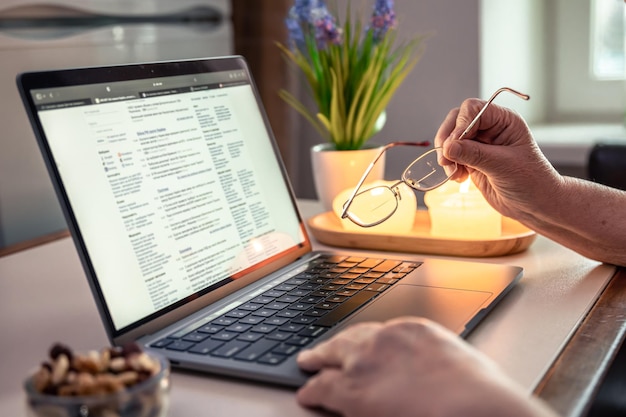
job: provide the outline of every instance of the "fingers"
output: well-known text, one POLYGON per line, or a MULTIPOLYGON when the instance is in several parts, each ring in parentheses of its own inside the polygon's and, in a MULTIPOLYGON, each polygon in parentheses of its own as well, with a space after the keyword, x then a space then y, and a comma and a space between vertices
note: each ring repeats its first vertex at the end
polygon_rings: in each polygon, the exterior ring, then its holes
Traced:
POLYGON ((383 323, 362 323, 348 328, 332 338, 308 351, 304 351, 299 355, 298 362, 303 368, 318 370, 297 393, 297 402, 306 407, 320 407, 340 414, 346 417, 365 417, 382 415, 381 410, 385 410, 387 415, 411 415, 407 413, 397 413, 394 410, 403 408, 397 404, 402 403, 407 406, 407 410, 414 408, 415 396, 399 394, 404 389, 411 391, 410 387, 421 382, 416 376, 432 371, 432 363, 450 363, 446 355, 457 356, 455 346, 457 335, 447 330, 442 326, 425 319, 413 317, 402 317, 383 323), (396 393, 400 398, 394 399, 396 393), (449 349, 451 343, 453 349, 449 349))
POLYGON ((434 142, 435 147, 441 147, 447 139, 449 139, 451 133, 454 129, 456 125, 457 119, 456 121, 460 108, 455 108, 450 111, 440 126, 436 134, 434 142))
MULTIPOLYGON (((489 145, 471 140, 458 140, 445 142, 443 152, 446 158, 456 162, 460 166, 464 167, 464 172, 467 174, 476 173, 473 176, 476 185, 481 173, 489 177, 494 176, 499 176, 508 171, 513 164, 507 163, 508 157, 506 152, 502 152, 502 147, 495 145, 489 145)), ((485 191, 483 187, 480 191, 485 191)))
MULTIPOLYGON (((435 137, 435 146, 439 147, 443 145, 446 141, 459 139, 464 130, 469 126, 484 104, 484 101, 477 99, 466 99, 460 107, 451 110, 446 117, 439 128, 435 137)), ((464 138, 471 138, 480 127, 482 118, 465 134, 464 138)))
POLYGON ((305 350, 300 353, 297 358, 297 362, 299 367, 306 371, 314 372, 329 366, 335 367, 339 366, 339 362, 335 354, 331 357, 329 354, 325 354, 323 350, 323 343, 312 350, 305 350))
POLYGON ((298 364, 302 369, 309 371, 319 371, 316 375, 312 376, 302 388, 297 392, 297 399, 300 404, 307 407, 321 407, 325 409, 343 414, 355 407, 354 397, 356 392, 351 383, 355 373, 350 371, 359 360, 363 345, 371 338, 383 324, 377 323, 360 323, 344 330, 339 334, 309 350, 302 351, 297 358, 298 364))
POLYGON ((453 142, 457 142, 465 132, 463 139, 467 139, 472 137, 480 126, 480 120, 467 132, 464 131, 470 124, 475 116, 480 110, 484 104, 484 101, 477 99, 466 99, 459 108, 452 109, 445 118, 437 132, 434 142, 436 147, 443 147, 444 151, 439 161, 442 166, 446 166, 455 163, 457 164, 457 171, 450 177, 456 181, 461 181, 466 179, 469 174, 468 170, 464 165, 463 161, 459 160, 456 153, 457 158, 449 157, 447 147, 453 142))
POLYGON ((459 164, 470 166, 474 166, 483 159, 481 148, 481 143, 469 140, 452 140, 450 141, 446 141, 443 145, 443 155, 450 160, 458 163, 459 164))
POLYGON ((359 323, 346 329, 332 338, 319 344, 311 349, 302 351, 298 356, 297 361, 298 365, 304 370, 314 372, 327 367, 343 367, 347 359, 352 357, 356 346, 366 339, 378 329, 382 325, 379 323, 359 323))
POLYGON ((455 178, 465 177, 467 173, 477 169, 483 172, 499 173, 509 162, 515 163, 515 155, 520 156, 514 148, 519 146, 524 147, 531 145, 532 137, 523 119, 513 111, 493 104, 485 110, 472 128, 458 141, 460 136, 484 107, 484 101, 476 99, 466 99, 459 108, 451 111, 442 124, 437 134, 435 141, 443 148, 442 159, 456 162, 460 169, 455 178))
POLYGON ((331 368, 324 370, 318 374, 310 378, 305 385, 300 388, 297 393, 297 401, 302 405, 306 407, 322 407, 330 411, 339 412, 342 404, 346 401, 341 399, 341 393, 345 392, 345 385, 343 380, 343 376, 340 370, 331 368))

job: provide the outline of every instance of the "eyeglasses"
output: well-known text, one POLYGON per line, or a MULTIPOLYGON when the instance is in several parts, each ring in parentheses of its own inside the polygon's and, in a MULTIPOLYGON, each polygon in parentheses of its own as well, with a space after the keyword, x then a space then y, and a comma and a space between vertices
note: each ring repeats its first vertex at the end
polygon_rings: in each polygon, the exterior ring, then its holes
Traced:
MULTIPOLYGON (((430 142, 393 142, 384 146, 382 150, 370 164, 359 181, 351 195, 344 205, 341 215, 342 219, 348 219, 362 227, 372 227, 382 223, 391 217, 397 211, 401 198, 400 187, 403 183, 418 191, 428 191, 436 188, 448 181, 458 168, 456 163, 444 165, 440 164, 443 159, 441 147, 436 147, 422 154, 409 165, 404 171, 400 181, 388 186, 384 185, 372 187, 363 191, 359 191, 376 163, 388 149, 398 146, 429 146, 430 142)), ((459 137, 459 139, 463 138, 473 127, 489 105, 500 93, 506 91, 516 95, 528 101, 529 96, 507 87, 503 87, 497 90, 487 101, 478 113, 459 137)))
POLYGON ((427 191, 436 188, 446 182, 457 169, 456 164, 443 166, 438 163, 441 157, 441 148, 434 148, 424 153, 412 162, 404 171, 400 181, 388 186, 384 185, 377 186, 358 192, 374 166, 384 153, 391 148, 398 146, 429 146, 430 142, 393 142, 386 145, 368 167, 348 200, 344 205, 341 217, 350 219, 354 223, 362 227, 371 227, 382 223, 391 217, 397 209, 401 197, 399 186, 404 183, 416 190, 427 191))

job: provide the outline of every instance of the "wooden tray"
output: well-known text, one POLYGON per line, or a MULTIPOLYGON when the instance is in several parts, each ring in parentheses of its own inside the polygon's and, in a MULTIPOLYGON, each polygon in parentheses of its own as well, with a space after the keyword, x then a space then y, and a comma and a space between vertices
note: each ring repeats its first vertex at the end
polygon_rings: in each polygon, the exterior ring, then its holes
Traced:
POLYGON ((428 254, 471 257, 487 257, 507 255, 521 252, 527 249, 536 237, 536 233, 510 218, 503 217, 501 237, 489 240, 462 240, 438 238, 430 236, 430 219, 426 210, 418 210, 413 229, 407 235, 387 235, 346 231, 342 226, 339 220, 333 212, 326 212, 308 219, 308 225, 313 236, 321 243, 333 246, 362 249, 428 254))

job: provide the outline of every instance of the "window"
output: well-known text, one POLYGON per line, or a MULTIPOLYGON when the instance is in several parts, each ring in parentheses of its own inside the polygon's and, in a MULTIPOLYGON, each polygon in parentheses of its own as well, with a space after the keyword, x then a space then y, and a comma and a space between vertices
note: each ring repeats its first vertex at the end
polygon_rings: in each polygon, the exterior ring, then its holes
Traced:
POLYGON ((530 124, 564 124, 597 123, 619 124, 623 121, 626 98, 626 84, 623 80, 624 68, 624 34, 623 23, 626 6, 623 0, 506 0, 481 0, 481 94, 485 96, 498 87, 507 85, 531 95, 531 100, 522 104, 499 100, 502 104, 513 107, 521 113, 530 124))
POLYGON ((625 32, 624 27, 626 16, 626 8, 623 0, 593 0, 592 5, 591 23, 592 31, 591 41, 592 61, 591 71, 592 77, 598 80, 611 80, 624 79, 625 72, 624 61, 625 48, 624 41, 625 32))

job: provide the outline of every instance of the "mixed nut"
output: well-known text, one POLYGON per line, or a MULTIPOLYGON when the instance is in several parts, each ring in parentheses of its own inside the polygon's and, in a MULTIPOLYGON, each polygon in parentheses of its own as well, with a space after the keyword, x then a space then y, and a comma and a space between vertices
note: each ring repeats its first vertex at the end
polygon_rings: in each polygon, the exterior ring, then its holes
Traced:
POLYGON ((84 354, 75 353, 68 347, 57 342, 49 349, 49 357, 26 382, 28 417, 164 417, 168 410, 169 368, 167 361, 145 353, 136 343, 121 347, 106 347, 99 351, 91 351, 84 354))
POLYGON ((40 393, 63 396, 86 396, 116 393, 141 382, 158 373, 160 366, 158 362, 147 354, 135 343, 120 347, 108 347, 99 351, 91 351, 86 354, 76 354, 68 347, 57 342, 49 350, 49 360, 43 363, 33 377, 34 388, 40 393))

